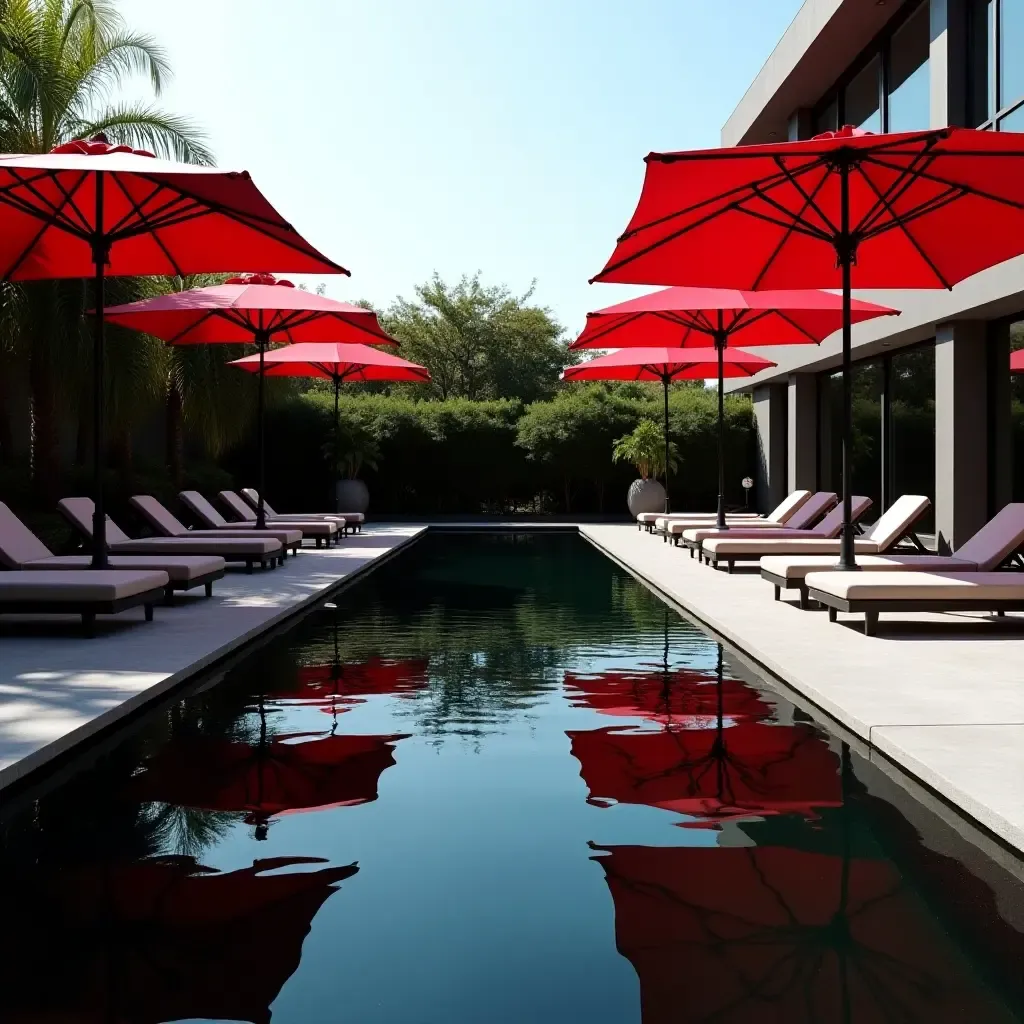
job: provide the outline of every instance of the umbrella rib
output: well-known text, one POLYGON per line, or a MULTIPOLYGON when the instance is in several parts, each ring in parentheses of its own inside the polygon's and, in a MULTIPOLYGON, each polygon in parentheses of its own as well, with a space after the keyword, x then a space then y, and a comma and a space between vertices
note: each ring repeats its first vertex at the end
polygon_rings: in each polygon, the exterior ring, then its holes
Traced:
POLYGON ((64 207, 69 206, 74 212, 78 220, 77 226, 70 218, 65 218, 69 227, 77 228, 86 233, 90 233, 90 225, 88 216, 83 213, 74 199, 75 194, 84 183, 85 177, 84 172, 76 184, 70 189, 66 188, 57 176, 52 177, 52 183, 64 197, 64 201, 58 206, 47 200, 31 183, 27 183, 27 188, 40 202, 49 206, 55 217, 61 217, 64 207))
POLYGON ((13 191, 13 187, 0 189, 0 200, 36 219, 86 240, 90 237, 87 218, 81 218, 82 224, 77 224, 63 213, 64 207, 71 203, 75 212, 82 216, 70 197, 84 183, 85 177, 84 173, 70 192, 58 184, 58 188, 64 196, 64 200, 57 206, 35 187, 35 182, 44 177, 43 175, 29 179, 18 178, 18 183, 42 205, 50 211, 49 217, 40 217, 40 209, 38 205, 34 205, 13 191))
MULTIPOLYGON (((782 165, 783 172, 794 189, 804 197, 804 207, 796 216, 801 218, 808 205, 822 216, 814 202, 815 198, 827 179, 827 175, 823 175, 812 192, 808 194, 797 181, 788 168, 782 165)), ((788 228, 752 283, 754 288, 757 288, 788 241, 791 234, 795 231, 801 231, 794 221, 788 228)), ((823 238, 819 240, 832 242, 832 238, 823 238)), ((830 223, 827 218, 823 218, 826 224, 830 223)))
POLYGON ((918 253, 921 258, 928 266, 942 286, 951 290, 952 286, 926 252, 920 243, 916 240, 903 220, 897 216, 869 176, 864 173, 862 168, 858 167, 858 171, 864 180, 885 206, 893 220, 893 227, 903 232, 918 253))
POLYGON ((787 313, 779 308, 773 311, 777 315, 800 333, 804 335, 811 343, 820 344, 821 339, 817 338, 795 320, 787 313))
MULTIPOLYGON (((162 252, 175 271, 178 276, 184 276, 183 271, 174 257, 159 235, 157 227, 153 227, 149 235, 162 252)), ((136 201, 125 189, 119 177, 115 176, 114 182, 127 200, 130 206, 140 220, 145 224, 145 215, 136 201)), ((119 223, 124 223, 123 217, 119 223)), ((117 226, 113 229, 116 233, 117 226)))
MULTIPOLYGON (((596 328, 594 341, 598 340, 642 318, 644 314, 643 311, 631 314, 627 314, 625 318, 620 321, 616 321, 614 317, 608 323, 600 325, 596 328)), ((592 347, 599 347, 595 345, 592 347)))
MULTIPOLYGON (((188 190, 180 187, 175 188, 183 196, 204 207, 210 212, 216 213, 256 230, 292 250, 307 255, 315 255, 326 264, 335 268, 337 272, 350 276, 350 272, 328 258, 316 252, 310 244, 305 242, 291 224, 282 218, 277 221, 251 212, 243 213, 213 200, 200 198, 188 190), (295 241, 287 236, 288 232, 292 232, 299 241, 295 241), (278 234, 282 230, 284 235, 278 234)), ((159 183, 159 179, 141 173, 140 177, 155 183, 159 183)), ((236 177, 238 172, 228 172, 229 177, 236 177)))
POLYGON ((785 164, 782 158, 777 156, 775 162, 788 183, 805 199, 805 206, 800 212, 800 217, 809 205, 819 217, 825 226, 824 233, 830 237, 834 236, 838 230, 825 213, 815 202, 815 198, 828 178, 828 173, 822 176, 814 190, 809 192, 803 186, 792 172, 785 164))
MULTIPOLYGON (((884 196, 891 203, 897 202, 912 186, 918 175, 934 161, 934 155, 928 150, 923 150, 902 169, 896 178, 884 191, 884 196)), ((874 221, 884 213, 886 208, 883 202, 879 201, 862 218, 857 229, 859 233, 865 234, 872 230, 874 221)), ((863 175, 862 164, 857 166, 863 175)))
MULTIPOLYGON (((774 314, 779 315, 779 309, 771 309, 757 310, 745 309, 738 312, 725 330, 730 339, 734 333, 739 333, 761 320, 774 314)), ((737 344, 744 344, 741 339, 737 344)))
MULTIPOLYGON (((916 173, 918 177, 950 189, 960 190, 969 195, 995 202, 1019 210, 1024 210, 1024 202, 1016 201, 978 188, 953 181, 933 172, 923 170, 916 173)), ((874 157, 864 161, 891 170, 901 170, 900 166, 891 164, 874 157)), ((1019 159, 1021 154, 997 154, 983 152, 974 155, 989 157, 1004 155, 1009 156, 1015 156, 1019 159)), ((968 156, 973 154, 961 151, 957 156, 968 156)))

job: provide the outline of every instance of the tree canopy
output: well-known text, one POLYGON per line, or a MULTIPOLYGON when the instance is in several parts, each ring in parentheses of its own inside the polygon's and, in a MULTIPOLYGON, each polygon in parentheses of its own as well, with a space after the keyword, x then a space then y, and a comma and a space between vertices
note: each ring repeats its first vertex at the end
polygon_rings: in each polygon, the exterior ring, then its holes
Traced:
POLYGON ((556 388, 561 368, 572 361, 563 338, 563 329, 548 309, 532 303, 532 290, 517 296, 504 286, 484 286, 478 274, 463 277, 454 285, 448 284, 435 274, 430 281, 415 288, 415 300, 399 297, 381 318, 383 326, 401 342, 403 357, 428 366, 434 382, 429 388, 416 388, 425 397, 483 400, 506 398, 530 402, 550 396, 556 388))

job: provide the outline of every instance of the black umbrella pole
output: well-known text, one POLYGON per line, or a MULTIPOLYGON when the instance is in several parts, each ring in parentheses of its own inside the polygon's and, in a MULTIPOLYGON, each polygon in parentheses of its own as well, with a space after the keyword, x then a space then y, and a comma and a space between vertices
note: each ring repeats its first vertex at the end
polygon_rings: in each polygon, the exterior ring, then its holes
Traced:
POLYGON ((340 481, 339 470, 340 448, 339 396, 339 376, 335 374, 334 381, 334 439, 335 447, 333 460, 334 476, 334 510, 337 515, 341 513, 338 489, 338 485, 340 481))
POLYGON ((669 435, 669 420, 668 405, 669 379, 668 375, 663 375, 664 402, 664 434, 665 456, 665 496, 664 511, 667 516, 670 512, 669 479, 670 444, 669 435))
POLYGON ((852 408, 852 382, 851 267, 853 255, 849 226, 849 166, 844 163, 840 170, 841 204, 841 236, 838 256, 842 273, 842 343, 843 399, 842 474, 843 520, 841 530, 840 558, 837 568, 841 570, 856 570, 855 548, 852 518, 852 459, 853 431, 852 408))
POLYGON ((724 500, 725 473, 724 458, 724 339, 716 339, 718 362, 718 435, 717 439, 718 455, 718 485, 717 528, 721 530, 728 529, 725 513, 724 500))
POLYGON ((103 440, 105 297, 105 269, 107 250, 99 233, 102 232, 104 211, 103 198, 103 175, 99 173, 96 177, 96 228, 98 237, 93 246, 93 257, 95 269, 95 311, 93 367, 94 382, 93 431, 94 504, 93 523, 93 551, 91 564, 93 569, 106 569, 108 565, 105 525, 106 521, 103 496, 103 440))
POLYGON ((258 342, 260 355, 259 370, 258 397, 258 464, 259 496, 257 514, 257 529, 266 529, 265 501, 264 502, 265 488, 264 419, 264 359, 266 344, 262 339, 258 342))

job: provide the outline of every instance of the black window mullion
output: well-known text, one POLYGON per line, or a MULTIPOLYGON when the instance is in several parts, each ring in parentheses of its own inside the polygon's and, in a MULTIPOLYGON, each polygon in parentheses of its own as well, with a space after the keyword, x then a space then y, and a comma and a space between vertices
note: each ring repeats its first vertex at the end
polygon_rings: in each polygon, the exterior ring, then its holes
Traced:
POLYGON ((879 73, 878 89, 881 132, 886 133, 890 131, 889 120, 889 109, 888 98, 891 75, 890 61, 891 55, 891 40, 887 40, 880 50, 879 73))

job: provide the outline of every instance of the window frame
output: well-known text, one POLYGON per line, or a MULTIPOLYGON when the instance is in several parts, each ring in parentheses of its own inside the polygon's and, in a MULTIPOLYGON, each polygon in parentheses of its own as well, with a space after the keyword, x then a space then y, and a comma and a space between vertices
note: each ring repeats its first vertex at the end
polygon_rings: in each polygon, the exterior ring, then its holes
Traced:
MULTIPOLYGON (((882 133, 888 132, 890 122, 889 101, 889 88, 891 81, 891 44, 894 36, 915 13, 923 7, 927 8, 929 0, 908 0, 834 82, 812 109, 812 121, 816 124, 834 101, 837 112, 837 126, 841 127, 846 123, 845 96, 846 88, 871 62, 875 57, 879 57, 878 89, 879 93, 879 109, 882 133)), ((1022 96, 1020 103, 1024 103, 1022 96)))
MULTIPOLYGON (((990 27, 987 32, 987 70, 989 77, 989 93, 987 106, 996 107, 1002 90, 1001 23, 1002 7, 1004 0, 991 0, 995 8, 990 27)), ((1002 121, 1024 106, 1024 93, 1003 107, 995 110, 993 114, 977 125, 977 130, 999 130, 1002 121)))

